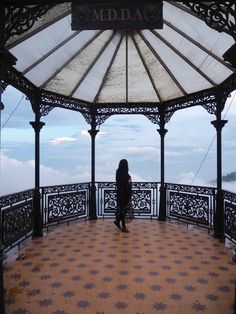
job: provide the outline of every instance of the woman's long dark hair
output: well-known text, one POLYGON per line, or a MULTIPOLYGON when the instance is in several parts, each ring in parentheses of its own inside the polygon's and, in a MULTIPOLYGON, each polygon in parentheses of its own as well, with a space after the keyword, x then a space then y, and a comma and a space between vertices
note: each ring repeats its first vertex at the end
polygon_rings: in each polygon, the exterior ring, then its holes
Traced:
POLYGON ((128 161, 126 159, 122 159, 121 161, 120 159, 119 165, 117 170, 120 172, 120 171, 123 172, 127 172, 129 171, 128 166, 128 161))

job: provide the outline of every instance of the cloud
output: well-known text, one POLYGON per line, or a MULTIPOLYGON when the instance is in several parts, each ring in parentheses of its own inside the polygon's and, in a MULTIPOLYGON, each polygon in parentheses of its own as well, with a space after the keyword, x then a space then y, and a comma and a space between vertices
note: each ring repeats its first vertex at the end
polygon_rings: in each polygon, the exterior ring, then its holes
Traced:
POLYGON ((233 182, 222 182, 222 188, 227 191, 232 191, 230 192, 236 193, 236 181, 231 181, 233 182))
POLYGON ((200 186, 212 186, 212 184, 198 177, 195 177, 195 174, 192 172, 182 172, 180 175, 179 181, 178 179, 176 182, 176 183, 181 184, 193 185, 200 186))
POLYGON ((49 143, 54 145, 58 145, 70 142, 72 142, 76 141, 76 138, 70 137, 58 137, 56 138, 55 138, 49 141, 49 143))
POLYGON ((80 133, 81 135, 86 136, 90 136, 90 133, 89 135, 88 130, 82 130, 80 133))
POLYGON ((135 146, 131 146, 126 148, 126 152, 132 154, 144 154, 155 153, 156 155, 157 151, 157 148, 150 146, 141 146, 143 147, 135 146))
MULTIPOLYGON (((34 182, 35 164, 34 160, 29 160, 25 162, 20 161, 13 158, 9 158, 6 154, 2 152, 1 155, 1 173, 0 190, 1 195, 5 195, 18 192, 29 189, 32 189, 34 186, 34 182)), ((75 175, 69 175, 68 173, 61 171, 42 165, 40 167, 40 185, 43 186, 55 185, 75 183, 82 182, 86 182, 90 181, 90 177, 88 171, 81 172, 75 175)))

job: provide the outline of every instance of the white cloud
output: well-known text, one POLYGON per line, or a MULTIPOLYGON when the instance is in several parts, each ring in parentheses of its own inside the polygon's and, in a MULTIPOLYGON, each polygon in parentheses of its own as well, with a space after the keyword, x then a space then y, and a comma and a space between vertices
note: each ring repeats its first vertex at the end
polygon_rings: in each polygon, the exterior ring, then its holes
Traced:
POLYGON ((88 130, 82 130, 81 133, 81 135, 86 136, 90 136, 90 133, 89 135, 88 130))
POLYGON ((236 193, 236 181, 232 181, 234 182, 223 182, 222 185, 223 189, 229 191, 234 192, 232 193, 236 193))
POLYGON ((183 184, 191 185, 202 186, 211 186, 213 185, 209 183, 202 179, 198 177, 195 177, 195 174, 192 172, 184 172, 180 174, 180 176, 179 180, 176 181, 176 183, 183 184))
POLYGON ((49 141, 49 143, 54 145, 58 145, 70 142, 72 142, 76 141, 76 138, 70 137, 57 137, 49 141))
MULTIPOLYGON (((2 152, 1 155, 1 176, 0 187, 1 195, 5 195, 21 191, 28 189, 33 189, 34 185, 35 161, 31 160, 24 162, 11 158, 10 158, 2 152)), ((88 176, 88 172, 81 172, 75 175, 70 175, 65 172, 41 165, 40 168, 40 176, 41 180, 40 185, 42 186, 55 185, 75 183, 82 182, 86 182, 90 181, 90 177, 88 176)))
POLYGON ((127 153, 136 154, 144 154, 155 153, 156 155, 157 151, 157 148, 149 146, 141 146, 143 147, 135 146, 130 146, 125 149, 127 153))
POLYGON ((21 191, 28 189, 31 189, 34 185, 34 167, 32 161, 22 162, 12 158, 7 157, 3 152, 1 155, 1 187, 0 192, 1 190, 1 195, 4 195, 21 191))
POLYGON ((197 148, 193 149, 193 152, 196 153, 202 153, 206 151, 204 149, 199 147, 200 148, 197 148))

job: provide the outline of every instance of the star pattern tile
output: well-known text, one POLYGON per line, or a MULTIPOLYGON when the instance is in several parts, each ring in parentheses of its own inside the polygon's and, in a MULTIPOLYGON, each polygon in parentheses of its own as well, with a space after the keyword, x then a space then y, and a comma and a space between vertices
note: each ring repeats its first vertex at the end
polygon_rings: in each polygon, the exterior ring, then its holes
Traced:
POLYGON ((92 221, 79 221, 49 229, 43 238, 28 240, 19 252, 8 257, 4 264, 4 277, 7 314, 140 314, 152 314, 156 313, 171 314, 194 314, 198 313, 217 314, 233 314, 234 292, 236 281, 236 265, 232 261, 232 251, 218 240, 210 236, 204 228, 191 227, 187 228, 185 224, 178 222, 164 222, 136 219, 129 224, 130 234, 124 234, 114 227, 111 219, 92 221))

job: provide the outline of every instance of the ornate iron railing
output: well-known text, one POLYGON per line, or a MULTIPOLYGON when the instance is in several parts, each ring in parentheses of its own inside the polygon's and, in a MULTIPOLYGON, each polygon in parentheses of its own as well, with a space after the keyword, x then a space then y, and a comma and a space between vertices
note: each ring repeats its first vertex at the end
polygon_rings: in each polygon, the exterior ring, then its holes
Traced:
MULTIPOLYGON (((132 204, 135 217, 140 217, 144 218, 147 217, 151 218, 153 217, 157 217, 158 213, 158 183, 154 182, 133 182, 132 187, 132 204)), ((116 195, 116 186, 115 182, 96 182, 97 190, 97 213, 98 217, 110 217, 114 216, 117 208, 116 195)))
POLYGON ((223 191, 224 207, 224 217, 225 231, 225 235, 229 238, 236 242, 236 194, 227 191, 223 191))
POLYGON ((29 190, 18 193, 16 193, 4 196, 0 198, 1 222, 1 242, 4 250, 6 250, 28 235, 32 232, 32 225, 33 203, 33 196, 34 190, 29 190))
MULTIPOLYGON (((192 186, 179 184, 165 183, 166 191, 167 217, 172 218, 179 219, 202 226, 213 228, 215 207, 215 199, 216 189, 210 187, 192 186)), ((90 188, 90 183, 73 184, 44 187, 40 188, 41 196, 41 203, 43 226, 44 227, 57 223, 79 218, 86 218, 88 215, 90 188)), ((26 237, 32 233, 33 200, 34 190, 29 190, 0 197, 0 202, 1 218, 0 222, 1 230, 1 245, 5 252, 26 237)), ((159 183, 155 182, 133 182, 132 202, 135 216, 142 218, 158 218, 159 196, 159 183)), ((96 182, 97 213, 98 217, 114 217, 116 210, 116 187, 115 182, 96 182)), ((224 205, 224 210, 225 236, 236 242, 236 194, 227 191, 223 191, 224 205)))
POLYGON ((88 216, 89 192, 90 183, 80 183, 78 184, 74 184, 54 186, 42 187, 42 198, 43 220, 43 226, 45 227, 54 223, 58 223, 60 221, 76 218, 80 218, 88 216))
POLYGON ((215 188, 198 186, 191 186, 182 184, 178 184, 166 183, 167 201, 167 215, 171 218, 182 219, 188 222, 193 223, 211 228, 213 227, 213 217, 215 210, 215 194, 216 190, 215 188))

